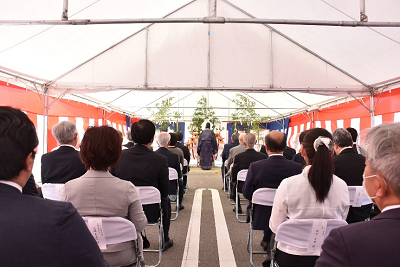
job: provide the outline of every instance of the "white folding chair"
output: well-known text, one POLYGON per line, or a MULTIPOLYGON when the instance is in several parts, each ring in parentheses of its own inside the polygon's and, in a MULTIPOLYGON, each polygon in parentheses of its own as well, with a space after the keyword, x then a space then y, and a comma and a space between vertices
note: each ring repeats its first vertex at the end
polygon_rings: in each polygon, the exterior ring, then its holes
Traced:
MULTIPOLYGON (((254 205, 257 205, 268 206, 272 207, 274 199, 276 193, 276 189, 268 188, 260 188, 255 191, 254 192, 252 196, 252 204, 250 212, 249 236, 248 239, 248 249, 250 253, 250 262, 252 266, 254 266, 253 259, 253 254, 265 254, 268 252, 264 251, 253 251, 253 230, 264 230, 262 229, 254 229, 253 226, 253 221, 254 205)), ((269 222, 264 222, 267 223, 269 222)))
MULTIPOLYGON (((152 226, 153 225, 158 226, 159 230, 159 245, 158 249, 145 249, 142 251, 147 252, 155 252, 159 253, 159 259, 156 265, 145 265, 150 267, 153 266, 158 266, 161 262, 162 257, 163 241, 163 229, 162 216, 161 199, 161 195, 158 189, 152 186, 136 186, 136 189, 138 189, 141 200, 142 206, 154 204, 158 204, 159 206, 159 212, 160 216, 156 222, 148 222, 147 226, 148 225, 152 226)), ((147 215, 146 216, 149 218, 147 215)))
POLYGON ((46 199, 61 201, 61 193, 63 189, 64 185, 65 184, 44 183, 46 184, 43 184, 41 188, 42 188, 43 197, 46 199))
POLYGON ((135 242, 136 266, 140 266, 140 256, 137 239, 138 238, 136 228, 134 224, 130 221, 126 219, 119 217, 96 217, 84 216, 83 218, 89 230, 101 249, 105 250, 107 245, 116 244, 133 240, 135 242))
MULTIPOLYGON (((243 169, 238 172, 237 176, 236 189, 235 187, 236 194, 235 211, 237 220, 242 223, 246 223, 246 220, 243 220, 239 219, 239 216, 246 216, 246 213, 241 214, 240 215, 238 211, 239 205, 239 200, 241 200, 240 195, 242 194, 241 189, 239 192, 239 182, 245 182, 248 170, 249 169, 243 169)), ((245 200, 245 198, 242 198, 242 200, 245 200)))
POLYGON ((173 219, 171 216, 171 221, 176 220, 178 216, 179 212, 179 189, 178 174, 176 170, 172 168, 169 167, 169 171, 170 191, 170 198, 171 204, 175 204, 177 206, 176 207, 175 211, 171 211, 171 214, 175 214, 175 216, 173 219), (173 190, 173 194, 171 194, 172 192, 173 190), (176 187, 176 191, 175 189, 176 187))
POLYGON ((338 219, 292 219, 282 223, 278 226, 275 238, 275 245, 271 252, 271 266, 280 266, 275 260, 275 254, 278 242, 288 245, 306 250, 310 256, 316 256, 320 255, 322 243, 332 229, 342 226, 347 225, 346 221, 338 219))
POLYGON ((371 204, 372 202, 364 192, 363 187, 361 186, 348 186, 349 195, 350 201, 350 206, 357 207, 362 207, 360 206, 371 204))

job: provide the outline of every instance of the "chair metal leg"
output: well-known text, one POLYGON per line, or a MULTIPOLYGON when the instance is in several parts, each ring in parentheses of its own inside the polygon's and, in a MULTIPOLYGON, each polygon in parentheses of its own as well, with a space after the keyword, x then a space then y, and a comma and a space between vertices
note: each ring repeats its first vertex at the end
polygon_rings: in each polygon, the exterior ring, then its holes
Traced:
POLYGON ((230 195, 231 197, 231 190, 232 190, 230 182, 229 181, 228 190, 228 198, 229 202, 231 205, 235 205, 235 203, 232 199, 231 201, 230 195))
POLYGON ((242 214, 239 214, 238 210, 239 206, 240 195, 238 194, 242 194, 238 192, 237 187, 236 188, 236 199, 235 208, 236 206, 235 211, 237 220, 242 223, 246 223, 246 220, 243 220, 239 219, 239 216, 246 216, 246 213, 242 214))
POLYGON ((170 219, 172 221, 176 220, 178 216, 179 212, 179 183, 177 179, 177 185, 176 198, 176 202, 174 202, 176 205, 176 211, 172 212, 171 210, 171 214, 175 214, 175 217, 170 219))
MULTIPOLYGON (((159 258, 157 263, 154 265, 150 265, 146 264, 147 267, 156 267, 160 264, 162 259, 163 241, 164 241, 163 236, 163 231, 162 214, 163 216, 161 209, 160 211, 160 217, 158 225, 159 231, 159 246, 158 250, 152 249, 145 249, 142 251, 147 252, 156 252, 159 254, 159 258)), ((156 225, 154 224, 147 224, 150 225, 156 225)))
POLYGON ((250 214, 249 232, 247 246, 247 249, 250 254, 250 263, 253 267, 255 266, 253 262, 253 255, 256 254, 267 254, 267 252, 265 251, 254 251, 253 248, 254 239, 253 238, 253 223, 252 219, 253 213, 251 209, 250 214))

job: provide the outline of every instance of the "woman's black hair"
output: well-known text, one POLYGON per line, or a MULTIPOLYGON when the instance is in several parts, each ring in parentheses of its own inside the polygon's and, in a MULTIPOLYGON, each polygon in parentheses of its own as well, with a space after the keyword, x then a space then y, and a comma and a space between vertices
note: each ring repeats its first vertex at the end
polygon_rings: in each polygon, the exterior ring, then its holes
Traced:
POLYGON ((327 130, 320 128, 315 128, 308 131, 305 136, 303 142, 303 146, 305 150, 308 159, 308 163, 311 167, 308 174, 308 179, 316 194, 317 201, 322 203, 328 195, 333 178, 334 166, 331 154, 332 150, 332 145, 329 150, 329 148, 322 144, 317 147, 317 150, 314 149, 314 141, 319 137, 329 137, 332 141, 332 135, 327 130))

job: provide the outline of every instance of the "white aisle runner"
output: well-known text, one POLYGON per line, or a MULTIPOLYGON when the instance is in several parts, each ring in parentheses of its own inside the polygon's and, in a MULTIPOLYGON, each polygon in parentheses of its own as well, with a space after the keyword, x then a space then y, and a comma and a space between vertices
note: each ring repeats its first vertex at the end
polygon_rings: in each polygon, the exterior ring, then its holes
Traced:
MULTIPOLYGON (((195 193, 189 225, 181 267, 198 267, 199 255, 200 231, 201 223, 202 193, 207 189, 197 189, 195 193)), ((237 267, 235 260, 227 226, 218 190, 214 189, 210 189, 212 194, 212 199, 214 214, 217 239, 218 253, 219 257, 220 267, 237 267)))

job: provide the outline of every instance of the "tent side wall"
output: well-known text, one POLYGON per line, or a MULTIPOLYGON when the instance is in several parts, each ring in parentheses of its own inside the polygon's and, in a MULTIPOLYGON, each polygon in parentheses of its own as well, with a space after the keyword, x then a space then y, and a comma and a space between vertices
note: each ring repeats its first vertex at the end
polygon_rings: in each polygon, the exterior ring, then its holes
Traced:
MULTIPOLYGON (((295 134, 314 127, 322 127, 332 132, 338 128, 354 127, 358 132, 371 127, 371 119, 369 111, 355 100, 351 100, 351 101, 326 108, 323 109, 312 114, 302 113, 291 117, 289 127, 290 136, 288 136, 288 140, 295 134), (311 122, 314 115, 314 126, 311 122)), ((376 107, 374 114, 375 126, 384 123, 400 122, 400 95, 400 88, 385 92, 383 92, 379 100, 379 94, 375 95, 374 99, 376 107)), ((370 97, 366 97, 361 100, 369 109, 370 105, 370 97)))
MULTIPOLYGON (((86 104, 64 99, 58 100, 49 96, 49 104, 53 103, 49 109, 47 123, 48 123, 47 132, 47 151, 43 151, 43 147, 39 144, 33 172, 37 182, 40 182, 40 163, 41 155, 50 151, 58 145, 51 132, 52 127, 60 121, 65 120, 69 120, 76 124, 80 140, 83 136, 84 132, 89 126, 100 125, 109 125, 121 131, 125 137, 126 133, 126 116, 118 113, 105 111, 86 104)), ((44 125, 45 121, 43 116, 44 110, 41 98, 44 100, 44 95, 24 89, 8 83, 0 81, 0 105, 5 106, 9 106, 20 109, 25 112, 34 124, 36 126, 40 144, 44 143, 41 139, 44 135, 44 125)))

